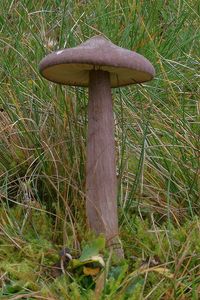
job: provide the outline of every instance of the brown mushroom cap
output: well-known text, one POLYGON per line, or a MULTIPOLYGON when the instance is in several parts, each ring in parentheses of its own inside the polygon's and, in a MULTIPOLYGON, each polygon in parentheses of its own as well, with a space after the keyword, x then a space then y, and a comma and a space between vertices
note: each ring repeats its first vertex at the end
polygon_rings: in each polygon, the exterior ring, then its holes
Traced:
POLYGON ((42 76, 51 81, 54 82, 67 85, 80 86, 84 87, 89 85, 89 70, 98 70, 107 71, 110 73, 111 87, 125 86, 131 84, 140 83, 151 80, 155 74, 154 68, 150 62, 140 54, 114 45, 111 41, 102 36, 94 36, 78 46, 73 48, 69 48, 54 52, 48 55, 40 62, 39 69, 42 76))

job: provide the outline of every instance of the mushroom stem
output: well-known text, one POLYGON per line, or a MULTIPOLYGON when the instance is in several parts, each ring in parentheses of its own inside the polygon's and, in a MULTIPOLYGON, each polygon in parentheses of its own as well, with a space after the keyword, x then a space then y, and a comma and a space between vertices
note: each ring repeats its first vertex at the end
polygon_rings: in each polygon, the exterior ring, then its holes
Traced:
POLYGON ((123 251, 119 242, 117 206, 117 189, 116 168, 115 153, 114 130, 114 125, 111 90, 110 80, 110 76, 108 72, 92 70, 89 74, 89 94, 88 117, 88 133, 86 179, 86 212, 88 221, 90 228, 98 234, 102 233, 105 235, 108 247, 112 247, 119 257, 123 257, 123 251))

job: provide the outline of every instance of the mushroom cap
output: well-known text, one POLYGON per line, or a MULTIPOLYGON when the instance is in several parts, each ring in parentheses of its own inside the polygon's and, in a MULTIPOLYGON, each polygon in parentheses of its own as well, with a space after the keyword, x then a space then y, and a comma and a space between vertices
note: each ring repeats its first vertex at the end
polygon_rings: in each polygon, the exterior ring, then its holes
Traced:
POLYGON ((150 80, 154 77, 155 73, 154 67, 152 65, 148 60, 138 53, 119 47, 103 36, 94 36, 78 46, 73 48, 69 48, 53 52, 42 59, 40 63, 39 68, 41 75, 52 82, 68 85, 85 87, 89 85, 89 71, 94 70, 100 70, 109 72, 110 74, 111 87, 116 87, 145 82, 150 80))

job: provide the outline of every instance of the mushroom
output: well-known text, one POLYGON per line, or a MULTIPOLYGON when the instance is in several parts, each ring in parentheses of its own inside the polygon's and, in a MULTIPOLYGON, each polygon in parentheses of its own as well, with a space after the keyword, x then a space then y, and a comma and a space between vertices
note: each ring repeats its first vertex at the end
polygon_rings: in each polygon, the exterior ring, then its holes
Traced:
POLYGON ((112 103, 111 88, 114 88, 149 81, 154 77, 155 71, 150 62, 145 58, 135 52, 116 46, 108 39, 100 35, 93 37, 76 47, 60 50, 52 53, 48 55, 40 62, 39 69, 42 76, 51 81, 61 84, 74 86, 89 87, 88 120, 87 154, 86 173, 86 214, 89 227, 97 234, 104 233, 108 246, 114 248, 115 253, 120 257, 123 257, 123 250, 119 240, 116 192, 117 192, 116 165, 115 152, 114 129, 113 108, 112 103))

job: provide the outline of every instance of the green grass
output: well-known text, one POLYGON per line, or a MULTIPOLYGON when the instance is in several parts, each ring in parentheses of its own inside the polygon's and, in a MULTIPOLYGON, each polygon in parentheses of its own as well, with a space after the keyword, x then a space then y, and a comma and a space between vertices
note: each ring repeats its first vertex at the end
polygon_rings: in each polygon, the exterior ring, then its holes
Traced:
MULTIPOLYGON (((0 299, 22 299, 24 294, 27 299, 96 299, 200 299, 200 246, 199 242, 200 224, 200 104, 199 100, 200 88, 199 72, 200 68, 200 35, 199 31, 200 15, 199 1, 190 0, 168 1, 159 0, 153 1, 58 1, 15 1, 0 1, 0 50, 0 196, 1 201, 0 216, 0 299), (53 278, 47 270, 58 258, 59 250, 66 245, 76 253, 92 238, 86 227, 85 206, 85 151, 87 128, 87 89, 59 86, 46 81, 38 73, 38 62, 49 52, 65 47, 73 47, 100 32, 120 46, 137 51, 149 59, 156 69, 156 77, 150 83, 113 90, 116 131, 116 147, 118 167, 118 195, 120 231, 126 259, 118 265, 109 261, 109 254, 105 252, 106 266, 104 289, 99 292, 88 284, 83 284, 76 275, 53 278), (153 257, 159 257, 161 272, 150 266, 153 257)), ((96 277, 96 286, 101 283, 96 277)))

